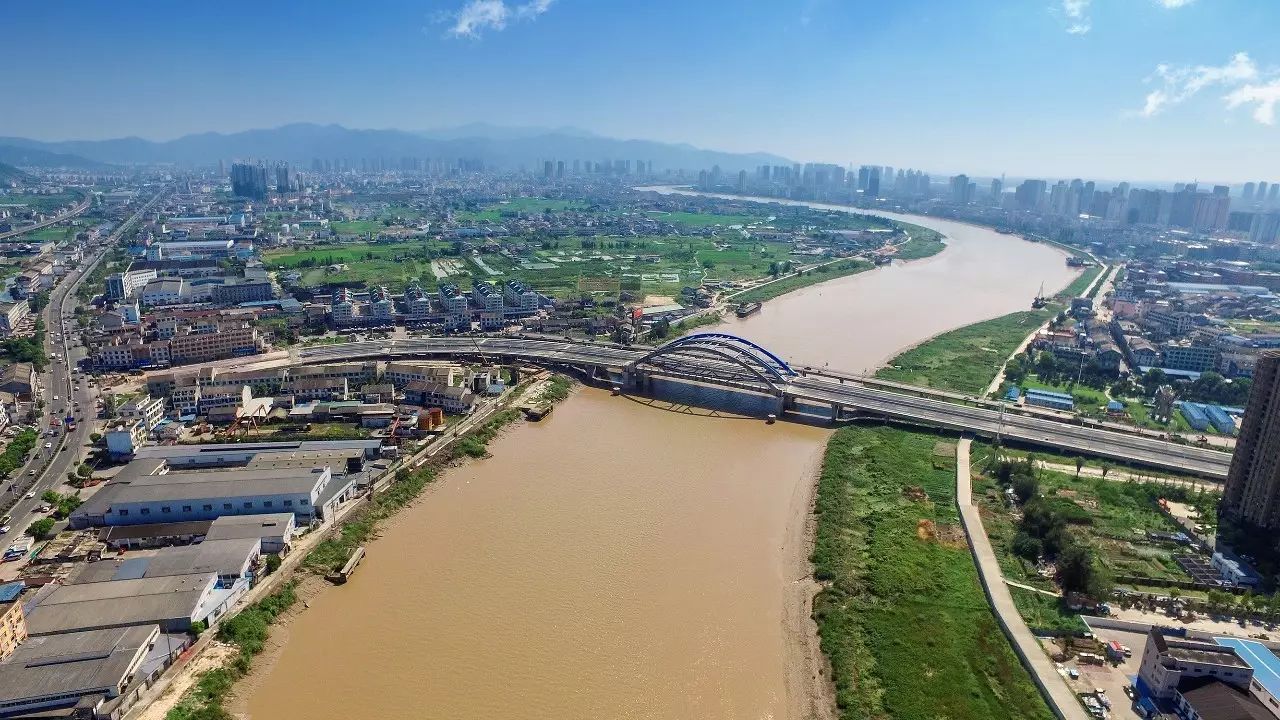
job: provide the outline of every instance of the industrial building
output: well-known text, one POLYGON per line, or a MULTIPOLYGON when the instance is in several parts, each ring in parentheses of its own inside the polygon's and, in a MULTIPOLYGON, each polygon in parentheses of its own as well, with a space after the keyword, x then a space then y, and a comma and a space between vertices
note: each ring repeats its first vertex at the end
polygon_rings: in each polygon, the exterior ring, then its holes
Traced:
POLYGON ((165 460, 135 459, 116 478, 101 489, 71 515, 70 524, 75 528, 205 520, 212 520, 225 515, 255 515, 292 512, 299 523, 307 524, 327 518, 336 506, 352 496, 354 479, 349 476, 335 477, 328 466, 276 469, 240 468, 197 471, 169 471, 165 460))
POLYGON ((154 624, 86 631, 31 638, 0 664, 0 686, 4 691, 0 706, 0 716, 11 717, 50 713, 47 717, 63 716, 52 711, 75 708, 96 712, 102 704, 121 695, 140 671, 160 636, 160 628, 154 624))
POLYGON ((186 632, 197 621, 209 624, 224 614, 249 586, 243 583, 229 588, 220 588, 217 576, 212 573, 194 573, 162 577, 126 579, 78 584, 45 586, 53 590, 36 599, 28 618, 28 632, 32 637, 142 625, 159 625, 164 632, 186 632))

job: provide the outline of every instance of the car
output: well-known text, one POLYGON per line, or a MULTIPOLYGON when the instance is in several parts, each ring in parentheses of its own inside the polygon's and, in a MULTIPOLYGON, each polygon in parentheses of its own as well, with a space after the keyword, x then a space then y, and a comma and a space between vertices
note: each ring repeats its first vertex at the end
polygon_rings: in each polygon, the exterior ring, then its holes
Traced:
POLYGON ((32 499, 32 498, 36 497, 36 493, 33 489, 32 491, 28 492, 25 497, 28 499, 32 499))
POLYGON ((36 511, 40 513, 47 513, 52 510, 52 506, 46 503, 39 506, 36 511))
POLYGON ((28 474, 31 476, 35 476, 37 472, 35 469, 31 469, 28 474))
POLYGON ((46 442, 44 447, 46 448, 44 449, 51 449, 52 447, 52 443, 50 442, 46 442))
POLYGON ((0 535, 6 534, 10 531, 11 527, 8 525, 2 525, 0 528, 0 535))

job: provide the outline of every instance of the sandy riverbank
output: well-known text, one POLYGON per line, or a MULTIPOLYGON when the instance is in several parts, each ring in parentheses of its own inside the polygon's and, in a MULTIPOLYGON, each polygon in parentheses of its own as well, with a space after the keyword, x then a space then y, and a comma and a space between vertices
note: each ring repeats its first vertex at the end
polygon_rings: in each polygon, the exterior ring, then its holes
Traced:
POLYGON ((810 558, 815 541, 817 520, 814 507, 825 448, 825 443, 814 456, 806 469, 804 481, 798 483, 788 508, 788 523, 782 551, 783 565, 786 570, 783 609, 783 634, 785 645, 785 681, 788 699, 788 716, 793 720, 833 720, 837 717, 834 686, 828 660, 822 651, 816 623, 812 617, 814 596, 822 588, 815 578, 810 558))

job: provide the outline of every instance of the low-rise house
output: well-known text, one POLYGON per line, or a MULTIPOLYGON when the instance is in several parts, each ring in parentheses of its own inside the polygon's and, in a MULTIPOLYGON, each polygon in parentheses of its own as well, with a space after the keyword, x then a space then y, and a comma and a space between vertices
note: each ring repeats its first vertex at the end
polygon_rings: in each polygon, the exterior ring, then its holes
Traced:
POLYGON ((451 386, 419 380, 410 382, 405 388, 404 395, 406 402, 426 407, 439 407, 452 414, 467 414, 473 410, 477 402, 477 396, 467 387, 451 386))

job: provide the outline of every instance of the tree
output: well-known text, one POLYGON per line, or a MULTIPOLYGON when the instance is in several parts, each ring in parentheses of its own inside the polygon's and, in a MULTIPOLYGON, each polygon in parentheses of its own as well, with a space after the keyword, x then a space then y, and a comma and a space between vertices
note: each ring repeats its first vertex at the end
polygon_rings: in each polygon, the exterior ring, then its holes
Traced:
POLYGON ((1027 560, 1033 562, 1037 561, 1043 552, 1043 546, 1040 540, 1029 535, 1023 532, 1018 532, 1012 540, 1011 548, 1014 554, 1027 560))
POLYGON ((1112 467, 1110 463, 1105 461, 1101 463, 1101 474, 1104 479, 1108 474, 1112 467))
POLYGON ((1033 476, 1025 474, 1018 474, 1013 477, 1011 486, 1015 494, 1021 502, 1025 503, 1038 494, 1038 480, 1033 476))
POLYGON ((1075 458, 1076 477, 1079 478, 1083 467, 1085 465, 1085 461, 1083 457, 1077 456, 1075 458))
POLYGON ((51 518, 41 518, 31 523, 26 530, 26 534, 38 539, 46 537, 51 533, 55 521, 51 518))
POLYGON ((194 636, 198 637, 207 630, 207 624, 203 621, 195 621, 191 623, 190 631, 194 636))

